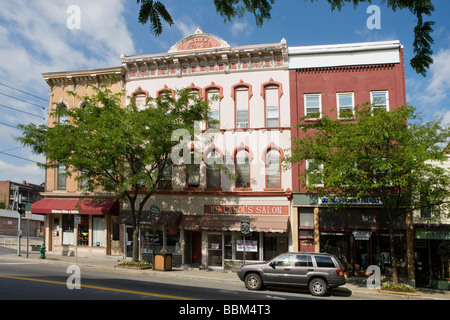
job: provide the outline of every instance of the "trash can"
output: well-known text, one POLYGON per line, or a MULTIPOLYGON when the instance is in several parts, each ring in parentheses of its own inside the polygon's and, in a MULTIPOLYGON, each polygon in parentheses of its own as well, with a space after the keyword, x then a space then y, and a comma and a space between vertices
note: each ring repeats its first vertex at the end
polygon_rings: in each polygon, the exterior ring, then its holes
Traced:
POLYGON ((172 269, 172 253, 154 253, 153 266, 153 270, 162 271, 171 271, 172 269))

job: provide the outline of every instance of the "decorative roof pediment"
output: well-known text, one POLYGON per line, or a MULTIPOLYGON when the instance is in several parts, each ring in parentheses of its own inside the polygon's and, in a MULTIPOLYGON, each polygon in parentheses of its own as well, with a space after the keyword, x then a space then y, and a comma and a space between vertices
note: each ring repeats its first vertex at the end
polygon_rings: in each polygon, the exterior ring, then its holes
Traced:
POLYGON ((210 34, 203 33, 203 31, 198 27, 194 34, 184 38, 173 46, 171 48, 168 53, 173 53, 183 51, 197 50, 201 50, 217 48, 228 48, 231 46, 227 42, 222 39, 210 34))

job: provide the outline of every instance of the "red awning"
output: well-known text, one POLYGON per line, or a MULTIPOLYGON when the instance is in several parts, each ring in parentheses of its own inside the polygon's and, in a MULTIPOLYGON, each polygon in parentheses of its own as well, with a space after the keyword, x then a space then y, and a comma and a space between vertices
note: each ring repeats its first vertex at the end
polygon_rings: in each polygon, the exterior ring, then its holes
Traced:
POLYGON ((32 204, 32 208, 31 210, 33 214, 69 214, 92 215, 118 215, 120 207, 118 200, 114 199, 101 200, 91 199, 52 199, 46 198, 32 204))
MULTIPOLYGON (((196 231, 206 230, 215 231, 240 231, 240 215, 183 215, 180 225, 180 229, 196 231)), ((255 215, 250 217, 250 231, 255 232, 288 233, 289 216, 259 216, 255 215)))

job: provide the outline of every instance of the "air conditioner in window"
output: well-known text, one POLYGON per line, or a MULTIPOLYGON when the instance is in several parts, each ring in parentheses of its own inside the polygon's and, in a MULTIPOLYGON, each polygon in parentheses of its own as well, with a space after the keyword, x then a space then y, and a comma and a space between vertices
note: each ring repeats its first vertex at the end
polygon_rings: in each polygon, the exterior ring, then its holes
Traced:
POLYGON ((248 122, 238 122, 237 124, 237 128, 248 128, 248 122))

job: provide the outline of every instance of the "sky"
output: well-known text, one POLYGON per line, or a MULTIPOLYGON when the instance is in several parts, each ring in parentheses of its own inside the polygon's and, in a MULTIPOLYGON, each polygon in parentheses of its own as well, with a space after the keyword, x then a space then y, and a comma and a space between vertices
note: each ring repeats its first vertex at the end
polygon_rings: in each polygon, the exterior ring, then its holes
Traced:
POLYGON ((301 46, 395 40, 399 40, 404 47, 407 102, 416 108, 426 122, 440 116, 445 124, 450 124, 450 0, 433 0, 435 10, 432 16, 424 19, 435 21, 432 46, 434 63, 428 71, 426 77, 416 74, 408 64, 413 56, 414 27, 417 19, 407 10, 392 11, 381 1, 372 1, 379 9, 379 29, 368 28, 367 21, 374 17, 374 11, 368 11, 369 4, 364 3, 355 8, 350 3, 339 11, 333 11, 326 0, 276 0, 269 20, 261 27, 257 27, 252 13, 226 23, 216 12, 213 0, 162 0, 174 19, 174 26, 164 25, 163 33, 159 36, 152 35, 148 26, 138 23, 139 4, 135 1, 127 0, 0 0, 0 181, 28 182, 36 184, 45 183, 44 170, 37 166, 37 162, 45 162, 45 156, 33 154, 31 150, 20 145, 16 139, 22 132, 15 127, 19 124, 47 124, 49 89, 41 73, 114 67, 121 66, 120 56, 167 52, 173 45, 199 28, 204 32, 221 37, 232 46, 280 42, 284 38, 289 46, 301 46))

